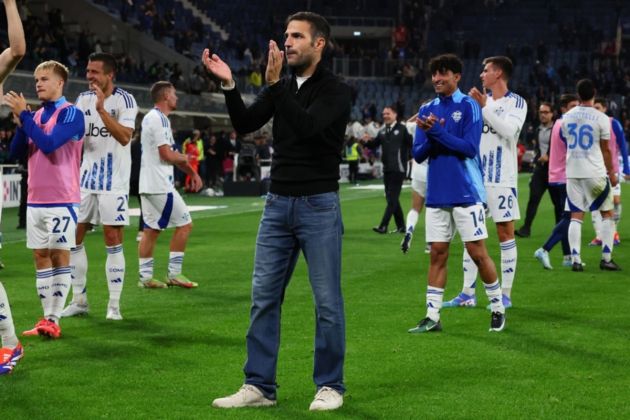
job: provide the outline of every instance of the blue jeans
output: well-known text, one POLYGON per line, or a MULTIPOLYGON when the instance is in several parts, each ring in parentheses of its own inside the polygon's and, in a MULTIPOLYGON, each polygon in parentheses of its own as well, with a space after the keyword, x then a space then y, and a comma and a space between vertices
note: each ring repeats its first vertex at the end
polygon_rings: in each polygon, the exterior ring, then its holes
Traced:
POLYGON ((244 367, 245 383, 257 386, 269 398, 276 399, 276 371, 280 337, 281 306, 283 302, 285 290, 289 282, 301 249, 305 258, 316 307, 316 329, 313 379, 318 389, 326 385, 342 393, 346 390, 343 384, 343 368, 345 352, 345 323, 341 285, 341 248, 343 228, 338 193, 332 192, 300 197, 293 197, 268 194, 257 237, 252 289, 252 305, 250 315, 250 324, 246 339, 248 357, 244 367))

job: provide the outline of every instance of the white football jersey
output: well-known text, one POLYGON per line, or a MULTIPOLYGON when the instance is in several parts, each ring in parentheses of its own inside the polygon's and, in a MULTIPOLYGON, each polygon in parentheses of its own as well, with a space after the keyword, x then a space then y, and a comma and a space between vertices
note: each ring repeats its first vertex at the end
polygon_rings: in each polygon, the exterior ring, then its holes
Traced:
POLYGON ((167 145, 172 148, 175 144, 169 119, 157 108, 154 108, 146 114, 142 121, 141 144, 142 152, 139 182, 139 192, 149 194, 167 193, 174 190, 174 169, 172 164, 162 161, 160 157, 158 148, 163 145, 167 145))
POLYGON ((513 92, 507 92, 505 96, 496 100, 488 95, 486 104, 482 109, 482 113, 484 122, 480 146, 480 155, 483 173, 484 185, 489 186, 500 186, 516 188, 518 175, 517 148, 518 139, 527 114, 527 103, 523 98, 513 92))
POLYGON ((606 177, 607 173, 600 145, 600 140, 610 140, 611 136, 610 131, 611 124, 608 116, 592 107, 579 105, 563 115, 561 133, 567 145, 566 170, 566 178, 583 178, 606 177))
MULTIPOLYGON (((110 134, 96 110, 96 94, 90 90, 80 94, 76 101, 76 107, 84 113, 85 129, 80 185, 82 190, 94 193, 115 194, 128 194, 131 165, 130 145, 123 146, 110 134)), ((138 110, 136 101, 132 95, 116 86, 111 95, 104 99, 104 106, 108 113, 120 124, 131 129, 135 129, 135 121, 138 110)))

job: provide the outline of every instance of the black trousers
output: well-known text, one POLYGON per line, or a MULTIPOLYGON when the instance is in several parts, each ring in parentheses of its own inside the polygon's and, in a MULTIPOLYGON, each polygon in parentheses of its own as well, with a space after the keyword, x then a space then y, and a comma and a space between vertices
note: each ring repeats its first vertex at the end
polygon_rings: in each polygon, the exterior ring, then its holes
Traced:
POLYGON ((360 161, 357 160, 353 161, 348 161, 349 173, 349 181, 352 185, 357 183, 357 179, 359 167, 359 162, 360 161))
POLYGON ((384 177, 385 194, 387 205, 379 227, 387 228, 391 218, 393 215, 398 229, 405 229, 405 222, 401 206, 400 207, 399 199, 405 174, 398 172, 385 172, 384 177))
POLYGON ((543 164, 537 163, 532 174, 529 185, 530 191, 526 212, 524 223, 522 229, 529 231, 537 212, 538 207, 543 196, 548 187, 548 163, 543 164))
POLYGON ((566 190, 566 184, 557 184, 548 186, 549 192, 554 208, 555 220, 557 224, 562 217, 564 212, 567 195, 566 190))

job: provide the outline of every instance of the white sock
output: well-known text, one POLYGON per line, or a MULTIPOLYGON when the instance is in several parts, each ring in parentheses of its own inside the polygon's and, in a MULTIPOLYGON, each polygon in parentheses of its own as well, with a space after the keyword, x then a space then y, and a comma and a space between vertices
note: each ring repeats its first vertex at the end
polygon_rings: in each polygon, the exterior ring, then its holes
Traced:
POLYGON ((410 209, 407 215, 406 224, 406 231, 412 233, 413 233, 419 217, 418 211, 412 208, 413 209, 410 209))
POLYGON ((52 320, 56 323, 59 323, 59 319, 64 308, 71 284, 71 269, 69 265, 64 267, 59 267, 53 268, 53 278, 51 286, 51 300, 50 315, 46 316, 48 319, 52 320))
POLYGON ((602 243, 602 259, 607 262, 611 260, 611 256, 613 248, 614 235, 615 231, 615 224, 612 218, 604 218, 602 221, 601 237, 602 243))
POLYGON ((70 266, 72 270, 72 276, 71 278, 73 294, 72 302, 83 305, 87 305, 87 293, 86 289, 88 262, 84 245, 80 244, 71 250, 70 259, 70 266))
POLYGON ((125 259, 122 244, 112 246, 107 246, 106 272, 106 276, 108 284, 109 296, 109 302, 108 306, 115 308, 119 307, 120 296, 123 288, 125 273, 125 259))
POLYGON ((594 230, 597 238, 601 239, 602 229, 602 217, 600 212, 598 211, 595 211, 591 212, 591 218, 594 230))
POLYGON ((153 278, 153 272, 154 258, 139 258, 139 274, 141 282, 145 282, 153 278))
POLYGON ((572 259, 573 263, 581 263, 580 250, 581 252, 581 234, 582 220, 572 219, 571 220, 568 231, 568 235, 569 243, 571 250, 572 259))
POLYGON ((504 295, 511 298, 511 292, 512 286, 515 276, 517 261, 517 248, 515 239, 514 239, 503 242, 500 243, 501 251, 501 272, 502 270, 501 288, 504 295))
POLYGON ((431 286, 427 287, 426 297, 427 317, 436 322, 440 320, 440 310, 442 306, 444 289, 431 286))
POLYGON ((490 302, 492 312, 496 312, 505 313, 505 309, 502 300, 502 291, 498 279, 494 283, 490 284, 484 284, 486 294, 490 302))
POLYGON ((36 270, 36 285, 38 294, 42 305, 44 317, 47 319, 51 316, 52 312, 52 296, 53 272, 53 268, 46 268, 48 269, 36 270))
POLYGON ((13 349, 17 346, 19 342, 17 336, 16 336, 10 307, 7 294, 2 283, 0 281, 0 328, 1 346, 13 349))
POLYGON ((614 205, 614 214, 613 219, 615 228, 615 232, 617 232, 617 225, 619 222, 621 217, 622 211, 622 203, 619 203, 614 205))
POLYGON ((464 279, 462 293, 463 293, 469 296, 475 296, 476 284, 476 280, 478 272, 478 268, 468 253, 464 245, 463 260, 463 275, 464 279))
POLYGON ((172 252, 172 250, 169 254, 168 275, 169 278, 175 277, 176 275, 181 274, 184 257, 184 252, 172 252))

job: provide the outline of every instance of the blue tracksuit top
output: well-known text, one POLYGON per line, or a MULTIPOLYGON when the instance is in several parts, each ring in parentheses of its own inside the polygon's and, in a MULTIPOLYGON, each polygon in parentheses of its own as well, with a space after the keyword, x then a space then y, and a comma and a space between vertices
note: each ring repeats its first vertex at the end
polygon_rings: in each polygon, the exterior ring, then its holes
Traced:
POLYGON ((414 159, 419 163, 429 158, 429 165, 427 183, 426 207, 449 208, 487 202, 486 198, 479 156, 479 149, 483 124, 481 110, 477 102, 457 89, 450 97, 440 96, 421 106, 418 113, 419 117, 428 117, 432 112, 442 123, 437 123, 428 131, 417 128, 414 140, 413 151, 414 159))

